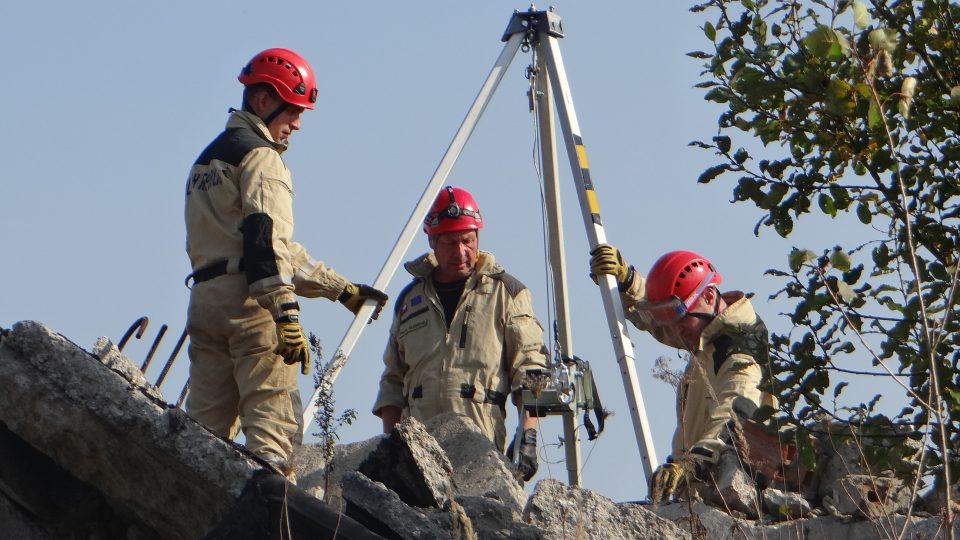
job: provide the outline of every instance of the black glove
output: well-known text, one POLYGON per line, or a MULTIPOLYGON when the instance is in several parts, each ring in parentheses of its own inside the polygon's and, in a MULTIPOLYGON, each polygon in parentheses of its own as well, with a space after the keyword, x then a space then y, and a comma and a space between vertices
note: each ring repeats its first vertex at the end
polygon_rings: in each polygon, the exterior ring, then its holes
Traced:
MULTIPOLYGON (((538 469, 537 440, 537 433, 535 428, 528 428, 524 430, 520 440, 519 461, 517 465, 518 472, 524 481, 530 480, 536 473, 538 469)), ((514 450, 514 441, 511 442, 505 455, 512 461, 514 450)))
POLYGON ((536 473, 538 469, 537 438, 537 431, 533 428, 528 428, 524 430, 520 446, 518 468, 523 475, 522 477, 524 481, 529 481, 536 473))
POLYGON ((601 274, 608 274, 614 276, 621 291, 627 290, 633 278, 634 270, 632 266, 626 265, 620 252, 617 248, 609 244, 600 244, 591 252, 590 269, 591 267, 590 277, 597 284, 597 276, 601 274))
POLYGON ((368 285, 349 283, 338 297, 338 301, 356 315, 367 299, 372 299, 377 302, 377 306, 371 316, 371 320, 376 320, 387 301, 388 297, 385 293, 368 285))
POLYGON ((304 375, 309 373, 309 351, 302 327, 300 323, 296 321, 288 322, 277 322, 276 326, 278 341, 278 345, 275 352, 283 357, 283 361, 288 365, 292 365, 297 363, 301 363, 301 371, 304 375))

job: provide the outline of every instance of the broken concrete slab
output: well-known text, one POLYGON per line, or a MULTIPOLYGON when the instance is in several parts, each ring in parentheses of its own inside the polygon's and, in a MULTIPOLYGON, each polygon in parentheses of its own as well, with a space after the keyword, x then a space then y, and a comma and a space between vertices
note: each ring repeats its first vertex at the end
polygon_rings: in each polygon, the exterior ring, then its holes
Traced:
POLYGON ((727 538, 744 538, 743 534, 736 533, 739 527, 740 521, 719 509, 709 505, 702 501, 686 502, 680 502, 647 506, 650 510, 658 516, 674 523, 680 530, 694 538, 708 538, 712 540, 723 540, 727 538))
POLYGON ((837 510, 842 514, 855 515, 869 519, 882 517, 906 511, 909 505, 909 491, 902 484, 900 480, 895 478, 875 477, 867 475, 848 475, 834 480, 832 492, 832 499, 837 510))
MULTIPOLYGON (((71 530, 65 530, 57 524, 40 521, 35 517, 25 511, 4 495, 0 493, 0 523, 5 537, 19 539, 44 540, 59 540, 71 534, 71 530)), ((85 530, 79 530, 80 534, 89 533, 85 530)))
MULTIPOLYGON (((739 520, 701 501, 691 502, 680 502, 663 505, 653 508, 657 515, 672 521, 685 531, 690 531, 691 524, 699 533, 693 537, 714 540, 792 540, 800 537, 809 540, 882 540, 899 537, 901 529, 905 530, 904 538, 930 540, 944 538, 943 520, 939 517, 931 518, 908 517, 899 515, 867 521, 858 520, 851 517, 822 516, 771 523, 760 521, 739 520)), ((954 529, 960 533, 960 520, 954 529)))
POLYGON ((424 423, 425 428, 436 440, 444 450, 452 466, 454 481, 458 495, 492 497, 520 512, 526 504, 527 495, 513 474, 512 467, 507 459, 470 419, 455 413, 445 413, 432 418, 424 423))
POLYGON ((366 459, 384 436, 375 436, 367 440, 335 446, 332 464, 328 479, 322 445, 318 444, 305 444, 295 450, 290 462, 297 476, 297 485, 315 497, 342 511, 346 507, 342 498, 340 484, 343 477, 349 472, 358 470, 360 464, 366 459))
POLYGON ((94 357, 148 394, 155 399, 162 402, 164 398, 158 389, 148 382, 138 366, 120 352, 118 348, 107 337, 99 337, 91 352, 94 357))
POLYGON ((797 519, 807 517, 811 514, 812 508, 809 502, 798 493, 790 492, 786 492, 773 488, 768 488, 763 491, 761 495, 766 512, 778 521, 788 519, 797 519))
POLYGON ((271 538, 335 539, 344 540, 372 540, 383 539, 363 525, 320 501, 287 481, 282 475, 262 470, 254 474, 234 507, 214 530, 205 536, 203 540, 259 540, 271 538))
POLYGON ((735 450, 728 448, 721 453, 714 474, 702 491, 703 498, 720 508, 739 513, 750 519, 756 519, 761 513, 760 502, 754 482, 750 476, 742 469, 739 458, 735 450))
POLYGON ((528 502, 523 514, 525 521, 544 530, 547 538, 554 539, 574 538, 603 540, 634 539, 675 539, 687 538, 691 536, 670 521, 659 517, 644 505, 633 503, 617 503, 590 490, 566 485, 558 481, 550 479, 539 482, 528 502))
MULTIPOLYGON (((945 514, 947 495, 939 484, 939 477, 938 482, 924 495, 920 499, 918 506, 922 510, 934 515, 938 515, 945 514)), ((953 484, 950 490, 950 501, 952 511, 956 514, 960 514, 960 484, 953 484)))
POLYGON ((16 324, 0 342, 0 420, 29 445, 48 456, 79 480, 97 487, 115 509, 136 515, 156 536, 163 538, 198 538, 215 526, 232 506, 252 473, 261 467, 234 444, 221 440, 178 409, 172 408, 113 371, 78 346, 39 323, 27 321, 16 324))
POLYGON ((430 507, 442 507, 456 492, 456 486, 452 478, 453 474, 452 466, 444 451, 437 442, 417 419, 412 417, 404 420, 395 426, 389 437, 381 439, 369 456, 360 464, 358 471, 370 479, 382 483, 397 494, 403 502, 409 505, 423 508, 430 507))
MULTIPOLYGON (((503 504, 492 498, 480 496, 462 496, 455 499, 469 519, 477 540, 543 540, 547 538, 546 532, 538 527, 524 523, 520 514, 515 511, 509 506, 503 504)), ((452 522, 459 517, 450 508, 431 510, 429 515, 432 520, 443 528, 453 528, 452 522)))
POLYGON ((370 530, 386 538, 392 539, 397 538, 405 540, 427 540, 451 538, 450 533, 437 525, 419 510, 404 503, 398 495, 382 483, 373 481, 357 471, 350 471, 344 475, 341 483, 342 495, 347 504, 346 515, 355 520, 370 530))

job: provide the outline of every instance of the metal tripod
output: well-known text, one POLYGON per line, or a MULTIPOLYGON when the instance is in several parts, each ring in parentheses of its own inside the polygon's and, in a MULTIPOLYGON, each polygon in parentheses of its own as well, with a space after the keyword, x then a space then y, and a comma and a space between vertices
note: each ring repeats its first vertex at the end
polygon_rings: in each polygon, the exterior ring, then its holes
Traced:
MULTIPOLYGON (((442 186, 518 50, 533 50, 536 61, 535 93, 540 130, 540 146, 545 189, 545 201, 549 232, 549 247, 558 340, 561 348, 572 357, 573 351, 569 319, 561 217, 553 102, 555 104, 591 250, 606 241, 595 190, 591 179, 587 157, 576 116, 558 43, 563 34, 561 18, 552 11, 535 11, 532 6, 528 11, 513 13, 502 39, 506 43, 433 175, 372 286, 382 290, 386 288, 442 186)), ((656 457, 641 393, 616 281, 613 276, 601 275, 598 279, 609 331, 620 368, 645 476, 651 478, 656 457)), ((356 343, 376 304, 370 300, 358 312, 337 349, 328 376, 327 386, 332 384, 356 343)), ((574 413, 565 413, 563 417, 568 480, 571 485, 580 485, 580 455, 574 413)), ((303 422, 304 435, 312 420, 321 388, 317 388, 304 411, 303 422)))

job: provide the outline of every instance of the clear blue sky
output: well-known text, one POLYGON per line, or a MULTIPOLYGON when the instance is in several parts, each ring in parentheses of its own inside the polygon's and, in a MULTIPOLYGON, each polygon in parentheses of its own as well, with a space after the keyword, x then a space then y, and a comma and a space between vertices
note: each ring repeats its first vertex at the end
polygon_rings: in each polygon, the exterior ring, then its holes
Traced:
MULTIPOLYGON (((145 336, 125 350, 139 365, 163 322, 170 326, 147 375, 153 381, 183 329, 188 296, 182 280, 190 270, 184 249, 183 192, 187 170, 201 149, 223 128, 228 107, 240 105, 239 70, 254 53, 274 45, 296 49, 316 69, 320 90, 317 110, 307 113, 284 158, 294 175, 296 238, 315 256, 357 282, 372 283, 502 46, 500 37, 513 11, 530 5, 506 2, 190 2, 8 2, 0 6, 0 48, 7 53, 0 99, 5 111, 0 143, 4 163, 0 207, 4 253, 0 270, 0 327, 28 319, 39 320, 88 350, 102 334, 116 341, 137 317, 152 320, 145 336)), ((694 87, 702 66, 684 53, 711 46, 699 29, 703 15, 688 13, 688 3, 611 1, 557 3, 567 34, 561 46, 608 238, 644 273, 660 253, 673 249, 693 249, 711 258, 724 276, 724 288, 757 292, 756 308, 776 332, 788 331, 784 308, 766 300, 782 283, 763 275, 764 269, 785 266, 790 245, 818 251, 846 238, 851 228, 816 216, 800 223, 797 237, 784 241, 767 229, 757 239, 751 232, 760 212, 751 206, 730 204, 731 180, 697 186, 696 176, 715 161, 708 152, 687 147, 688 141, 713 137, 719 112, 694 87)), ((518 55, 448 182, 472 190, 486 219, 480 244, 532 290, 540 320, 548 327, 540 203, 532 160, 533 125, 526 101, 528 55, 518 55)), ((588 247, 561 148, 567 249, 575 353, 593 364, 604 405, 615 412, 597 443, 584 443, 584 485, 617 500, 636 500, 647 494, 622 382, 606 329, 600 295, 587 276, 588 247)), ((369 413, 376 391, 390 315, 367 329, 335 386, 338 408, 357 408, 360 420, 340 433, 344 443, 378 434, 381 422, 369 413)), ((659 460, 666 458, 674 425, 674 390, 649 376, 654 358, 678 354, 631 327, 638 373, 659 460)), ((342 306, 322 300, 303 300, 304 328, 318 335, 331 355, 352 317, 342 306)), ((174 402, 186 377, 186 348, 161 390, 174 402)), ((542 442, 553 443, 561 431, 558 416, 544 420, 542 442)), ((542 464, 537 478, 567 478, 563 463, 542 464)), ((401 269, 386 291, 394 296, 409 279, 401 269)), ((406 259, 427 250, 426 239, 417 237, 406 259)), ((552 461, 563 459, 562 449, 544 449, 552 461)), ((310 395, 312 378, 301 377, 302 393, 310 395)))

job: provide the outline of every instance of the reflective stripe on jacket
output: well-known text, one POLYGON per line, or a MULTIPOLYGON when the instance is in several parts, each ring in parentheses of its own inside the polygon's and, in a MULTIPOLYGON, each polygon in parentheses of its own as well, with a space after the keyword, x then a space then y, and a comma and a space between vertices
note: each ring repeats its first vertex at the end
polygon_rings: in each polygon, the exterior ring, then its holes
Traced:
POLYGON ((398 297, 389 340, 384 355, 385 369, 381 378, 379 392, 373 410, 376 415, 383 406, 397 406, 403 411, 403 417, 412 416, 424 421, 443 412, 453 411, 472 418, 486 435, 502 448, 505 435, 504 407, 512 390, 520 388, 526 369, 546 367, 546 349, 542 341, 543 329, 533 314, 530 292, 522 283, 508 274, 496 263, 492 254, 480 251, 475 272, 466 282, 462 296, 448 328, 432 278, 437 262, 431 252, 405 265, 415 279, 398 297))

